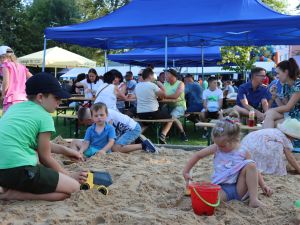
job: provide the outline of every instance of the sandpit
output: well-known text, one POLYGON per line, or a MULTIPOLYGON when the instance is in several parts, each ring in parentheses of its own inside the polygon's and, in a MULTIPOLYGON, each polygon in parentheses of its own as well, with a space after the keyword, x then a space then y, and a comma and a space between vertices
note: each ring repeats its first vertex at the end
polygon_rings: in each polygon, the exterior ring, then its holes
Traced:
MULTIPOLYGON (((234 201, 227 203, 222 203, 213 216, 209 217, 194 215, 192 208, 190 198, 182 196, 185 188, 182 172, 184 165, 194 152, 170 149, 163 149, 159 155, 148 154, 141 151, 130 154, 114 153, 95 159, 91 159, 84 163, 72 164, 64 167, 71 171, 77 171, 84 168, 111 172, 114 184, 109 189, 109 195, 105 196, 94 190, 81 191, 71 196, 71 198, 60 202, 30 201, 0 201, 0 225, 13 224, 83 224, 114 224, 171 224, 219 224, 233 225, 238 224, 270 224, 274 225, 295 224, 294 219, 297 215, 297 211, 293 206, 293 202, 300 198, 300 175, 289 175, 283 177, 265 176, 265 180, 274 189, 274 194, 271 198, 265 197, 260 189, 259 197, 268 207, 256 209, 249 208, 245 203, 234 201)), ((208 181, 212 170, 212 158, 201 160, 193 171, 194 181, 208 181)), ((60 156, 55 156, 59 161, 64 159, 60 156)))

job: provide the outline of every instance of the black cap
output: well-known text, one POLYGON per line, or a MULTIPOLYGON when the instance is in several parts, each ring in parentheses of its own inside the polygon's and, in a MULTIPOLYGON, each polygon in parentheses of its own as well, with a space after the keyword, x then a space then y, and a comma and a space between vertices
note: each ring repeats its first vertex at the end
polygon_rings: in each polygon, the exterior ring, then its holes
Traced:
POLYGON ((26 94, 29 95, 36 95, 40 93, 46 94, 49 93, 54 95, 60 98, 69 98, 70 94, 61 88, 61 86, 56 78, 51 74, 45 72, 41 72, 29 78, 26 83, 26 94))
POLYGON ((176 70, 171 68, 165 71, 168 72, 173 75, 173 76, 177 78, 178 75, 176 70))

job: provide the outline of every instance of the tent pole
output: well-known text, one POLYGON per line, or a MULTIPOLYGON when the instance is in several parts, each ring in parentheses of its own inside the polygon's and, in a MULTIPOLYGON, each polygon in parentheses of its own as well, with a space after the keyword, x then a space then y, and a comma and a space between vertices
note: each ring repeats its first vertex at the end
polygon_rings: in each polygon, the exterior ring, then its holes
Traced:
POLYGON ((44 44, 43 57, 42 68, 42 72, 45 72, 45 64, 46 50, 47 40, 45 34, 44 36, 44 44))
POLYGON ((131 71, 131 64, 129 64, 129 71, 131 71))
POLYGON ((202 63, 201 61, 202 67, 202 81, 204 81, 204 57, 203 44, 201 47, 201 59, 202 63))
POLYGON ((173 68, 175 68, 175 60, 173 58, 173 68))
POLYGON ((108 70, 108 66, 107 57, 107 50, 104 51, 105 57, 105 72, 109 71, 108 70))
POLYGON ((165 70, 167 70, 168 64, 168 38, 166 35, 165 40, 165 70))
POLYGON ((57 67, 55 67, 55 76, 57 79, 57 67))

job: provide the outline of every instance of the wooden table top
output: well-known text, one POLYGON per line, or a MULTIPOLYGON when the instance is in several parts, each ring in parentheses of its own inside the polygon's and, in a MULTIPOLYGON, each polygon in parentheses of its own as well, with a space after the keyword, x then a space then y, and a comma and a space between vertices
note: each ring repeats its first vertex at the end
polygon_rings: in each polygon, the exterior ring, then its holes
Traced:
MULTIPOLYGON (((215 125, 217 121, 218 120, 214 120, 208 123, 209 122, 199 122, 195 124, 196 126, 201 127, 209 127, 213 128, 215 125)), ((249 130, 254 131, 262 129, 262 126, 256 126, 250 127, 246 125, 240 125, 240 128, 243 130, 249 130)))

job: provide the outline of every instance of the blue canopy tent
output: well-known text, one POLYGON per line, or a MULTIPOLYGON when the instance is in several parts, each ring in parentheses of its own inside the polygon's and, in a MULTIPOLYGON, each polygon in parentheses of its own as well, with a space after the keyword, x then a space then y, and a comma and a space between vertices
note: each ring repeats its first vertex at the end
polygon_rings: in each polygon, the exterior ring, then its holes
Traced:
MULTIPOLYGON (((162 48, 158 49, 138 49, 132 50, 128 52, 120 54, 111 54, 107 56, 109 60, 125 64, 141 66, 146 66, 149 64, 160 67, 165 65, 165 50, 162 48)), ((172 47, 168 49, 168 66, 177 67, 186 67, 197 66, 201 65, 201 58, 202 56, 200 48, 192 47, 172 47)), ((205 66, 216 66, 221 60, 220 48, 217 46, 212 47, 208 47, 203 49, 205 57, 204 60, 205 66)))
POLYGON ((133 0, 130 3, 110 14, 101 18, 74 25, 58 27, 50 27, 45 30, 45 38, 66 43, 105 49, 148 48, 156 48, 163 47, 167 36, 168 46, 221 46, 236 45, 234 46, 277 44, 300 44, 300 16, 288 16, 274 11, 262 3, 258 0, 229 0, 231 1, 217 0, 133 0))

